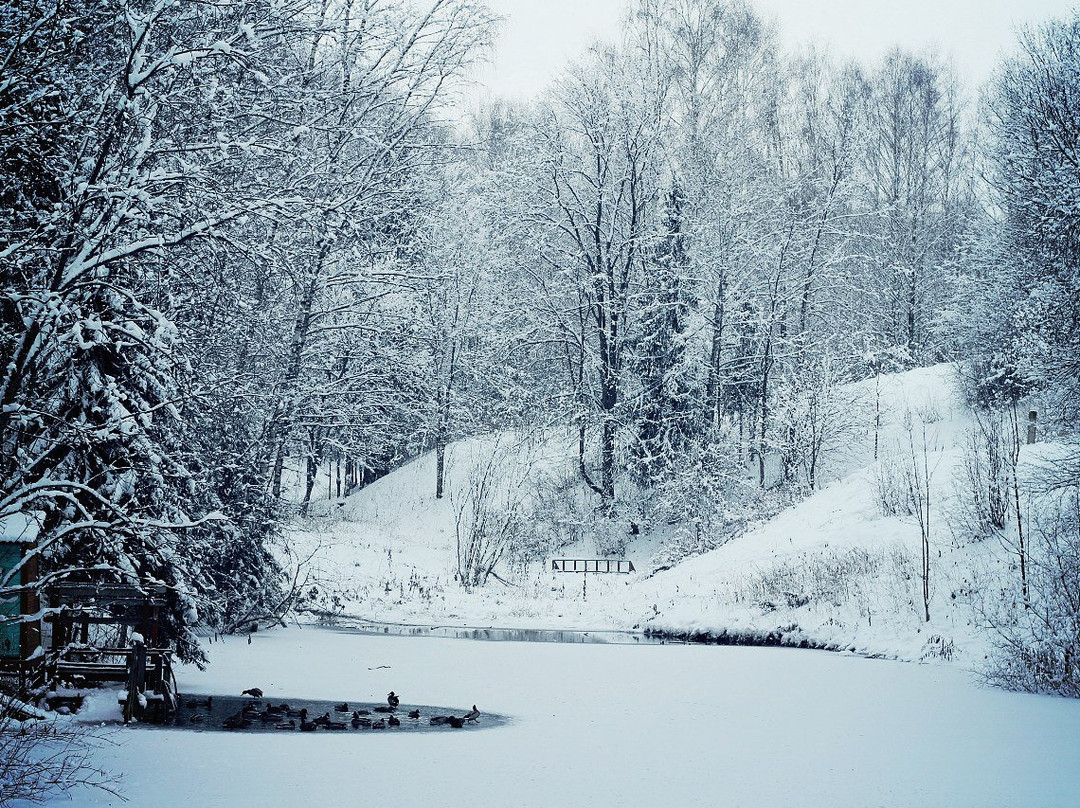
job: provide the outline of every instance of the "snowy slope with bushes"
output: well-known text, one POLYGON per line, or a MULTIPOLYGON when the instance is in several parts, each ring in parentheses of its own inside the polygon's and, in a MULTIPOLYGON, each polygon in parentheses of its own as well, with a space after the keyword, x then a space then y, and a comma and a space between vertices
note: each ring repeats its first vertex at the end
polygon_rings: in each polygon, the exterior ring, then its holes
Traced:
MULTIPOLYGON (((965 520, 965 454, 974 419, 957 397, 954 367, 943 365, 863 381, 847 388, 853 422, 842 443, 823 458, 818 490, 716 548, 669 565, 659 563, 680 525, 661 525, 633 537, 625 519, 615 520, 637 572, 630 575, 581 575, 550 572, 551 557, 604 557, 596 534, 567 528, 560 547, 530 544, 529 528, 520 529, 485 585, 465 588, 456 579, 458 530, 470 486, 487 473, 504 484, 497 511, 512 511, 518 502, 526 524, 551 524, 551 509, 587 518, 587 499, 576 484, 572 441, 554 438, 530 441, 488 437, 459 442, 451 448, 450 496, 434 499, 434 457, 424 456, 296 526, 292 534, 298 556, 313 556, 304 605, 321 617, 357 618, 375 621, 485 626, 648 630, 826 647, 916 661, 947 661, 979 668, 989 649, 984 596, 1015 590, 1016 557, 1001 537, 975 541, 965 520), (920 482, 929 500, 928 599, 923 598, 922 531, 909 494, 920 482)), ((1047 445, 1023 446, 1023 462, 1049 450, 1047 445)))

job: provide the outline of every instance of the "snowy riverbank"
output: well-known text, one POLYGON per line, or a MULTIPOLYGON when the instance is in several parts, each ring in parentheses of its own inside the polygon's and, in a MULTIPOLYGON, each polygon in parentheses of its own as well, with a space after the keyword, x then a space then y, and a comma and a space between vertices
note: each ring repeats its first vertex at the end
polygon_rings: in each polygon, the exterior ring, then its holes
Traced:
MULTIPOLYGON (((439 501, 433 496, 434 457, 426 455, 342 501, 323 506, 322 515, 297 524, 291 535, 301 557, 314 552, 312 567, 320 596, 312 602, 320 620, 335 616, 385 622, 514 628, 653 631, 679 635, 737 635, 752 639, 783 635, 785 644, 852 650, 863 655, 980 669, 991 650, 982 594, 1015 586, 1015 559, 998 541, 970 542, 954 531, 965 440, 972 423, 970 413, 957 400, 953 366, 944 365, 880 377, 851 386, 845 393, 857 418, 844 441, 823 457, 817 491, 771 518, 761 520, 729 543, 661 570, 656 558, 677 526, 661 526, 628 542, 625 555, 637 568, 633 575, 583 575, 551 572, 547 556, 499 570, 507 582, 492 580, 484 587, 467 591, 455 582, 455 484, 461 489, 491 448, 482 438, 454 444, 450 457, 450 496, 439 501), (878 502, 882 476, 902 474, 912 424, 925 431, 933 497, 928 622, 923 613, 919 556, 920 530, 913 515, 882 515, 878 502), (874 412, 868 402, 880 401, 879 459, 874 459, 874 412)), ((528 459, 548 471, 568 459, 558 456, 559 441, 551 441, 528 459)), ((558 555, 593 557, 598 550, 586 540, 559 550, 558 555)), ((1024 448, 1024 462, 1031 463, 1046 446, 1024 448)))

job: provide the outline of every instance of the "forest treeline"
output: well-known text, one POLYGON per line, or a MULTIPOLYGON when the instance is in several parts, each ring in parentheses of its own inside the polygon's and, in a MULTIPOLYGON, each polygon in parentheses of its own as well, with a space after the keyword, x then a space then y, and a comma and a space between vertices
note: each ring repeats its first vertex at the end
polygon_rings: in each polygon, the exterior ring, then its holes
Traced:
MULTIPOLYGON (((993 409, 1038 393, 1047 404, 1040 427, 1073 441, 1080 429, 1080 17, 1029 29, 980 95, 964 87, 943 57, 896 49, 874 64, 841 63, 818 51, 787 53, 754 6, 733 0, 633 0, 618 43, 597 45, 568 68, 543 97, 525 105, 498 101, 461 113, 462 84, 496 31, 492 14, 473 0, 222 0, 212 3, 153 0, 4 0, 0 10, 0 516, 33 515, 42 581, 118 579, 167 585, 182 656, 199 659, 197 626, 229 631, 281 615, 295 593, 283 576, 278 540, 288 508, 287 464, 303 464, 299 507, 306 513, 320 472, 337 495, 430 448, 440 457, 433 492, 443 495, 446 445, 477 432, 542 424, 572 428, 578 448, 578 472, 600 519, 640 518, 646 500, 672 518, 702 520, 701 508, 745 490, 809 490, 846 417, 838 386, 885 372, 950 360, 963 363, 971 403, 993 409)), ((1080 453, 1070 454, 1048 486, 1080 483, 1080 453)))

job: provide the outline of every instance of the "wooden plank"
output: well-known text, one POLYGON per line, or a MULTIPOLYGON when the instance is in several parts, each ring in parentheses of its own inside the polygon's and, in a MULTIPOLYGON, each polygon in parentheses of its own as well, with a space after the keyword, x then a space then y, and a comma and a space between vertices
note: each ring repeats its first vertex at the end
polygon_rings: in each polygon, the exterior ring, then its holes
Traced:
MULTIPOLYGON (((64 650, 64 655, 63 659, 67 660, 75 656, 130 656, 133 650, 129 647, 122 648, 116 647, 70 647, 64 650)), ((164 655, 171 656, 173 652, 171 648, 163 647, 148 647, 147 650, 148 655, 164 655)))
POLYGON ((151 604, 166 605, 163 596, 166 591, 164 586, 149 587, 144 590, 137 587, 112 584, 77 584, 59 584, 46 588, 46 594, 61 601, 72 600, 80 603, 91 602, 102 604, 123 604, 136 605, 151 604))
POLYGON ((65 665, 58 665, 56 672, 57 677, 62 678, 78 677, 88 681, 99 681, 122 682, 126 681, 128 677, 127 667, 120 665, 101 665, 88 666, 80 664, 69 664, 65 665))
POLYGON ((45 615, 42 619, 46 621, 55 623, 63 621, 70 622, 84 622, 88 624, 141 626, 146 624, 146 618, 139 616, 122 616, 76 615, 45 615))

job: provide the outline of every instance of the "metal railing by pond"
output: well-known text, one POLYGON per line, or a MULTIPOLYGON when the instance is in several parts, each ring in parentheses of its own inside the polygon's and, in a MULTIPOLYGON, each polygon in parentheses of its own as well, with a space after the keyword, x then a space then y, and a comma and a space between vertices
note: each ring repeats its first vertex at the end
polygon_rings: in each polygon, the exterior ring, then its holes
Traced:
POLYGON ((610 573, 628 574, 636 571, 632 561, 623 559, 552 559, 551 564, 551 572, 610 573))

